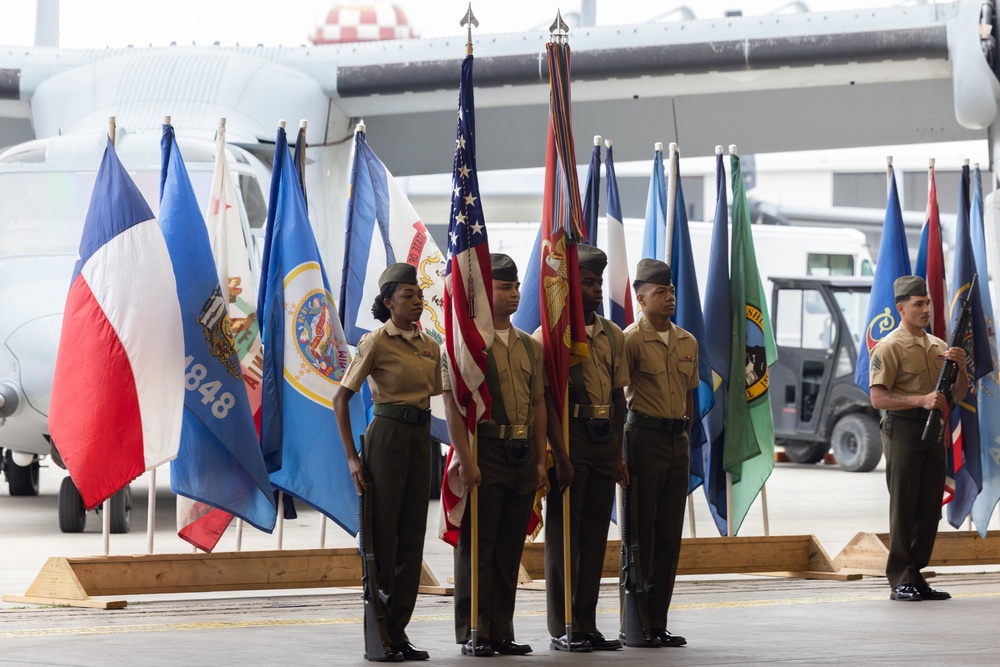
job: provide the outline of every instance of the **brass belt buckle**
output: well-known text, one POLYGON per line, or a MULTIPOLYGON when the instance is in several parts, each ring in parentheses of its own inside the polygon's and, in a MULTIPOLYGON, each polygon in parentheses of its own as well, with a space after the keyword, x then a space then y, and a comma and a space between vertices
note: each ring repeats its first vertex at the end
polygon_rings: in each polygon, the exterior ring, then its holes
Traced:
POLYGON ((601 405, 599 406, 593 406, 593 419, 610 419, 610 405, 601 405))
POLYGON ((510 425, 510 439, 521 440, 527 439, 527 425, 510 425))

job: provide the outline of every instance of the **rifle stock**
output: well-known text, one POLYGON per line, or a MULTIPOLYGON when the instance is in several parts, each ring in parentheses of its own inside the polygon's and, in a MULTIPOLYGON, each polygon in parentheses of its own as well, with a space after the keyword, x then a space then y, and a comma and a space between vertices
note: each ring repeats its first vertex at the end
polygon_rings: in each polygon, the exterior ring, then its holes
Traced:
POLYGON ((622 499, 622 557, 621 561, 622 575, 621 585, 624 590, 625 621, 624 626, 625 646, 646 646, 651 639, 648 611, 648 589, 644 579, 641 551, 634 525, 639 480, 632 459, 629 433, 626 437, 626 449, 627 463, 630 473, 630 482, 622 499))
POLYGON ((402 656, 393 650, 387 627, 387 608, 391 603, 391 596, 380 587, 378 578, 380 565, 370 542, 373 531, 374 488, 363 457, 363 435, 362 438, 362 466, 367 487, 359 497, 359 546, 362 557, 362 581, 364 608, 365 658, 370 661, 402 661, 402 656))
MULTIPOLYGON (((975 274, 966 295, 961 298, 962 309, 948 345, 949 347, 960 347, 967 335, 972 322, 972 296, 978 281, 978 274, 975 274)), ((944 395, 949 406, 953 399, 954 387, 959 374, 958 363, 945 359, 935 389, 944 395)), ((935 408, 929 412, 922 435, 922 440, 927 443, 934 444, 940 440, 943 423, 941 410, 935 408)))

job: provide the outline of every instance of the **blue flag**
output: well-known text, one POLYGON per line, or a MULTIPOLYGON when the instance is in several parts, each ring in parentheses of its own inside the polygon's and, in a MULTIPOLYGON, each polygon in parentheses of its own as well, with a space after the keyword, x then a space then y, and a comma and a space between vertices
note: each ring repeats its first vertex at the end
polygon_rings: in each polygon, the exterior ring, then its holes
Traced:
POLYGON ((205 223, 171 126, 164 124, 161 142, 160 225, 171 257, 182 316, 186 360, 185 395, 180 448, 177 458, 171 463, 171 489, 178 494, 223 510, 266 532, 272 532, 276 519, 275 501, 259 446, 252 413, 230 325, 226 300, 222 291, 205 223))
MULTIPOLYGON (((980 378, 977 396, 977 406, 981 443, 982 490, 975 500, 972 509, 972 518, 980 535, 985 538, 993 512, 1000 499, 1000 382, 996 369, 980 378)), ((983 208, 981 175, 978 167, 974 173, 971 214, 972 247, 976 262, 976 270, 983 281, 988 274, 983 208)), ((991 356, 995 363, 997 358, 994 313, 989 290, 984 284, 984 288, 980 290, 982 310, 987 326, 991 356)))
POLYGON ((607 274, 610 285, 607 291, 610 319, 623 330, 634 321, 632 289, 629 274, 624 227, 619 194, 613 159, 613 149, 609 142, 605 165, 607 180, 607 249, 608 261, 607 274))
MULTIPOLYGON (((952 412, 952 434, 953 438, 951 471, 954 481, 954 493, 947 511, 949 524, 957 528, 965 520, 982 488, 982 468, 977 400, 977 380, 993 371, 988 332, 983 312, 981 283, 969 295, 968 291, 977 268, 973 253, 969 214, 969 167, 965 164, 962 171, 956 227, 955 269, 950 284, 948 318, 951 323, 950 330, 954 331, 960 312, 960 298, 972 298, 972 325, 961 345, 967 353, 967 367, 970 383, 969 391, 952 412), (961 456, 957 456, 959 439, 961 456)), ((987 276, 981 275, 980 280, 985 281, 987 276)))
MULTIPOLYGON (((598 222, 599 214, 600 180, 601 150, 599 141, 593 147, 584 188, 583 207, 583 224, 586 235, 586 243, 594 246, 598 246, 598 222)), ((602 302, 597 311, 598 315, 604 316, 604 307, 602 302)))
MULTIPOLYGON (((521 295, 538 295, 540 289, 541 235, 542 231, 540 222, 532 248, 527 267, 518 267, 518 272, 522 280, 520 291, 521 295)), ((541 325, 541 301, 537 298, 522 298, 519 304, 518 309, 512 317, 512 324, 521 330, 531 333, 538 329, 541 325)))
POLYGON ((705 337, 701 340, 700 354, 711 362, 715 408, 709 411, 702 423, 708 442, 701 449, 705 479, 704 491, 714 520, 721 535, 727 535, 726 474, 723 466, 726 417, 725 410, 731 352, 729 250, 727 186, 722 154, 717 154, 716 159, 717 200, 709 262, 709 267, 704 314, 705 337))
POLYGON ((648 192, 642 252, 643 258, 650 258, 666 261, 666 222, 667 200, 662 148, 654 151, 653 165, 648 192))
POLYGON ((879 341, 898 326, 899 320, 895 305, 893 283, 898 277, 911 275, 909 256, 894 171, 890 165, 889 170, 890 183, 885 218, 866 321, 865 339, 860 346, 855 372, 855 382, 865 393, 870 393, 870 353, 879 341))
MULTIPOLYGON (((671 258, 670 262, 676 294, 676 309, 671 321, 693 335, 696 341, 704 341, 706 331, 703 316, 684 198, 678 166, 674 171, 675 177, 672 181, 676 188, 674 220, 671 247, 671 258)), ((701 421, 716 403, 713 393, 712 367, 707 351, 702 347, 699 351, 699 387, 693 394, 693 424, 690 435, 691 452, 688 494, 693 491, 704 482, 705 471, 701 448, 707 440, 701 421)), ((674 159, 679 165, 679 153, 674 159)))
MULTIPOLYGON (((349 363, 350 355, 323 265, 306 212, 302 189, 290 156, 285 130, 279 127, 275 148, 261 284, 260 306, 264 360, 261 438, 263 451, 280 453, 281 469, 271 474, 272 485, 316 508, 354 536, 358 531, 357 496, 338 434, 332 398, 349 363)), ((352 424, 357 438, 367 424, 359 401, 352 403, 352 424)))

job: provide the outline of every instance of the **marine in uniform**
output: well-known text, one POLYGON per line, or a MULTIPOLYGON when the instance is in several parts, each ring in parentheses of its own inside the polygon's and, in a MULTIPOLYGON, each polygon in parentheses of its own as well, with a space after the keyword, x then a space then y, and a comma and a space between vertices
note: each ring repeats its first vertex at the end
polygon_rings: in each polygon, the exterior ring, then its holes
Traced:
POLYGON ((952 597, 948 593, 931 588, 919 571, 929 563, 940 519, 946 472, 946 450, 942 440, 934 443, 923 442, 922 436, 929 410, 940 409, 946 420, 949 407, 943 394, 934 390, 945 359, 956 361, 959 371, 953 398, 957 401, 964 397, 968 386, 965 351, 959 347, 946 348, 946 342, 924 331, 930 319, 930 302, 925 281, 916 275, 897 278, 893 285, 896 308, 901 318, 900 326, 881 339, 872 351, 870 359, 870 394, 872 407, 885 411, 881 421, 881 437, 886 460, 886 476, 890 499, 890 542, 886 568, 887 579, 892 590, 889 598, 900 601, 940 600, 952 597))
POLYGON ((692 391, 698 387, 698 344, 691 334, 669 321, 676 308, 676 297, 669 266, 662 261, 645 258, 638 263, 634 288, 643 316, 625 330, 625 363, 630 383, 624 390, 628 410, 625 429, 625 453, 631 485, 637 484, 637 526, 645 580, 651 587, 647 597, 652 645, 679 646, 686 644, 685 638, 667 631, 667 616, 677 571, 690 466, 689 437, 693 407, 692 391))
MULTIPOLYGON (((596 611, 607 544, 608 529, 617 481, 625 482, 627 473, 621 457, 625 409, 624 386, 629 383, 624 353, 624 336, 619 326, 596 314, 603 300, 603 274, 607 264, 607 255, 595 246, 578 245, 582 299, 590 353, 585 362, 571 366, 569 388, 569 455, 563 445, 563 431, 556 404, 563 397, 546 394, 549 440, 556 462, 550 481, 551 490, 546 499, 545 572, 548 628, 551 636, 550 647, 557 650, 613 650, 622 648, 617 638, 607 639, 596 628, 596 611), (573 636, 567 639, 565 632, 563 533, 564 529, 562 491, 568 485, 570 489, 570 535, 573 636)), ((541 328, 533 335, 541 337, 541 328)))
POLYGON ((440 347, 417 327, 424 305, 414 265, 395 262, 379 278, 380 292, 371 311, 385 325, 362 337, 334 399, 336 418, 351 472, 359 496, 365 483, 361 462, 354 448, 348 402, 367 379, 372 395, 374 416, 366 430, 363 455, 375 492, 373 549, 381 565, 380 586, 392 597, 387 609, 387 628, 394 649, 407 660, 426 660, 429 654, 411 644, 405 630, 414 609, 420 577, 429 498, 430 476, 430 397, 442 393, 440 347))
POLYGON ((489 351, 487 382, 492 398, 491 419, 478 425, 478 465, 473 463, 464 420, 453 397, 447 357, 444 366, 444 397, 452 445, 459 460, 459 475, 468 488, 478 483, 479 620, 476 646, 471 646, 471 587, 471 519, 469 506, 462 520, 454 566, 456 639, 464 655, 523 654, 531 652, 531 646, 514 641, 513 614, 520 561, 536 492, 546 481, 545 460, 546 452, 543 354, 541 345, 524 332, 512 327, 510 318, 516 312, 520 297, 517 269, 511 257, 503 254, 491 254, 495 339, 489 351))

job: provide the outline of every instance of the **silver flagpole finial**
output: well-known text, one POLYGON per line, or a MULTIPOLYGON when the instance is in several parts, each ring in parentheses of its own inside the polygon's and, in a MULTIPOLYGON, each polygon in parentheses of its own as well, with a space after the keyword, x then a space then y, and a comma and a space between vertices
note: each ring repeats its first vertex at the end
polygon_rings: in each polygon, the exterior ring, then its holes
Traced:
POLYGON ((551 41, 554 43, 568 43, 568 38, 569 27, 565 22, 561 16, 561 11, 557 9, 557 16, 549 28, 551 41))
POLYGON ((472 28, 474 27, 479 28, 479 23, 472 11, 471 2, 470 2, 466 13, 460 23, 460 27, 467 27, 467 38, 466 51, 467 55, 471 55, 473 50, 472 41, 472 28))

